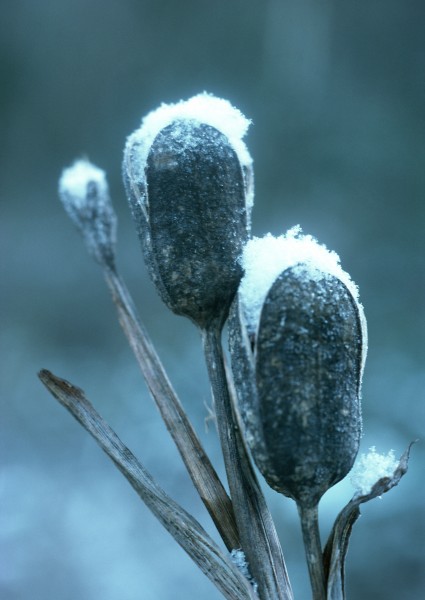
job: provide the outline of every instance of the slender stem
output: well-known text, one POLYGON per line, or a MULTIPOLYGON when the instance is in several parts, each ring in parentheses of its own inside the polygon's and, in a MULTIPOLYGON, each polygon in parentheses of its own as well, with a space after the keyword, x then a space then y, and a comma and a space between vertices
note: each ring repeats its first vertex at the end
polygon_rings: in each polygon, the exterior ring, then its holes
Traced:
POLYGON ((326 600, 326 587, 319 528, 318 519, 318 505, 311 507, 304 507, 298 504, 298 510, 301 522, 302 531, 305 550, 309 573, 313 596, 313 600, 326 600))
POLYGON ((240 543, 232 503, 198 438, 170 382, 152 343, 138 316, 129 292, 124 283, 113 267, 104 266, 104 275, 117 310, 120 323, 135 355, 142 373, 164 421, 181 455, 187 470, 203 502, 211 516, 228 550, 240 547, 240 543))
POLYGON ((214 398, 219 433, 228 481, 243 549, 249 564, 249 569, 258 586, 259 597, 263 600, 292 600, 292 593, 275 527, 245 449, 237 424, 233 410, 227 381, 221 341, 221 327, 213 326, 203 332, 203 345, 214 398))
POLYGON ((126 478, 146 505, 161 523, 228 600, 254 600, 254 595, 249 584, 227 556, 225 556, 196 520, 162 490, 143 466, 125 445, 111 428, 96 411, 82 390, 46 370, 42 370, 39 374, 40 379, 51 393, 77 420, 96 441, 126 478))

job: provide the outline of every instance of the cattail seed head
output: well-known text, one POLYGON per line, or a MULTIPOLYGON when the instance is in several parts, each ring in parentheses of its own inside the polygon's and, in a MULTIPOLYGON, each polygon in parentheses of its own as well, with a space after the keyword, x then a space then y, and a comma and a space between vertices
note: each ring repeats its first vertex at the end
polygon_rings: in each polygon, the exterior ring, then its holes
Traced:
POLYGON ((364 362, 366 331, 363 310, 357 299, 355 287, 347 275, 340 275, 340 268, 334 257, 325 255, 322 248, 310 236, 287 235, 288 253, 295 241, 306 243, 311 249, 298 247, 289 263, 268 287, 255 324, 250 319, 250 306, 243 305, 246 300, 240 290, 233 306, 229 323, 232 363, 242 418, 245 424, 247 440, 257 465, 270 486, 307 507, 317 504, 322 495, 350 471, 358 451, 361 429, 360 387, 364 362), (297 263, 297 254, 302 260, 297 263))
POLYGON ((163 300, 175 313, 187 316, 200 326, 205 328, 213 320, 225 318, 242 276, 242 268, 238 260, 248 235, 252 193, 251 159, 241 139, 241 132, 245 132, 248 123, 243 116, 226 102, 204 94, 177 105, 163 106, 145 119, 140 130, 131 135, 126 144, 123 169, 125 185, 150 274, 163 300))

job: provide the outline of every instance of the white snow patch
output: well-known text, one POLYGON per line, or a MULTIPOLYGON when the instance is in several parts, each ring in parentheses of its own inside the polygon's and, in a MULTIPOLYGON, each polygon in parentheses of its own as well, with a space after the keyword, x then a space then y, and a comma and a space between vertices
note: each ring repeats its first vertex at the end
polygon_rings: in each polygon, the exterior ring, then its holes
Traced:
MULTIPOLYGON (((161 130, 176 120, 192 120, 212 126, 227 136, 240 161, 241 165, 248 168, 252 167, 252 159, 245 144, 242 140, 251 122, 237 109, 227 101, 204 92, 193 97, 186 101, 181 101, 174 104, 163 104, 143 118, 141 127, 128 137, 124 154, 130 155, 133 147, 137 145, 137 168, 133 160, 132 175, 137 180, 143 180, 145 167, 150 148, 155 138, 161 130)), ((252 194, 248 194, 247 205, 252 207, 253 199, 252 194)))
POLYGON ((257 592, 258 586, 256 582, 252 577, 249 570, 249 565, 246 559, 245 552, 241 549, 233 549, 230 554, 230 557, 232 561, 242 574, 251 584, 253 586, 254 592, 257 592))
POLYGON ((351 474, 350 479, 357 492, 362 495, 370 493, 373 486, 380 479, 386 477, 392 477, 398 466, 398 462, 395 457, 393 449, 386 454, 377 454, 375 446, 372 446, 367 454, 362 454, 356 463, 351 474))
POLYGON ((286 269, 301 263, 308 268, 312 267, 308 274, 313 278, 322 277, 323 273, 333 275, 340 279, 347 287, 358 304, 358 289, 349 276, 341 267, 339 257, 334 251, 330 251, 310 235, 303 235, 301 229, 298 225, 291 228, 285 235, 274 237, 270 233, 262 238, 255 237, 247 242, 242 255, 241 262, 245 273, 239 289, 239 293, 249 330, 254 334, 258 324, 262 307, 269 289, 280 274, 286 269))
POLYGON ((89 183, 95 183, 99 190, 99 198, 108 194, 108 187, 105 172, 85 159, 79 159, 71 166, 63 170, 59 183, 59 192, 64 203, 71 202, 77 208, 83 208, 86 203, 87 195, 87 187, 89 183))

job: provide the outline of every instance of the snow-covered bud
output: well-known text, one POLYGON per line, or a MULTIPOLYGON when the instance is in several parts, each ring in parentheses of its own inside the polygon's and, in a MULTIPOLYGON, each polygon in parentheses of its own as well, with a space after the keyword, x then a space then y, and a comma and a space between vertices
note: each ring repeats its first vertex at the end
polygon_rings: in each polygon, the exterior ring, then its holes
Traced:
POLYGON ((95 166, 86 159, 78 160, 70 167, 64 170, 59 181, 59 196, 67 213, 82 235, 89 252, 99 263, 112 266, 114 262, 117 220, 109 195, 105 172, 95 166))
POLYGON ((124 155, 123 174, 128 197, 150 274, 163 300, 175 313, 187 316, 201 327, 206 327, 211 321, 225 318, 242 276, 242 268, 238 260, 248 236, 252 195, 252 161, 242 139, 250 122, 226 101, 206 94, 201 94, 179 104, 162 106, 144 118, 141 127, 128 138, 124 155))
POLYGON ((338 256, 317 243, 311 236, 302 236, 298 227, 279 238, 270 237, 248 241, 243 260, 245 274, 231 312, 230 329, 232 364, 247 440, 257 465, 270 486, 290 497, 304 507, 313 507, 328 489, 343 478, 351 469, 358 451, 361 429, 360 389, 367 344, 366 323, 356 287, 340 266, 338 256))

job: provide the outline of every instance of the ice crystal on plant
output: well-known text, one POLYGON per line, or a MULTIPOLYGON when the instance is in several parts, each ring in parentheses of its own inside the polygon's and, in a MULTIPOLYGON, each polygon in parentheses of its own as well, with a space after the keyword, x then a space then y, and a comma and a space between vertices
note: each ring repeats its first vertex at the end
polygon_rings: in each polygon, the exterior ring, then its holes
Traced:
POLYGON ((399 464, 395 457, 393 449, 386 454, 380 454, 376 452, 375 446, 372 446, 367 454, 362 454, 360 458, 356 463, 354 467, 350 478, 353 485, 359 494, 366 495, 370 493, 375 483, 379 480, 385 477, 392 477, 399 464))
POLYGON ((253 587, 255 593, 257 591, 258 585, 252 577, 249 571, 249 566, 245 554, 243 550, 239 548, 240 549, 233 549, 230 554, 230 557, 232 561, 246 579, 250 582, 253 587))

